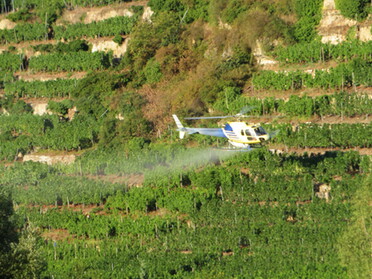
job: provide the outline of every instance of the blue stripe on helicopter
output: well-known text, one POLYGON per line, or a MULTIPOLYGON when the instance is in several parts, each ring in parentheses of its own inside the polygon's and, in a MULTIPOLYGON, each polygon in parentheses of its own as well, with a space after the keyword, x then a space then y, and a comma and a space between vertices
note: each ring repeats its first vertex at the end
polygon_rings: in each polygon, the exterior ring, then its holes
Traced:
POLYGON ((225 123, 224 130, 227 131, 233 131, 233 129, 229 123, 227 123, 226 125, 225 123))

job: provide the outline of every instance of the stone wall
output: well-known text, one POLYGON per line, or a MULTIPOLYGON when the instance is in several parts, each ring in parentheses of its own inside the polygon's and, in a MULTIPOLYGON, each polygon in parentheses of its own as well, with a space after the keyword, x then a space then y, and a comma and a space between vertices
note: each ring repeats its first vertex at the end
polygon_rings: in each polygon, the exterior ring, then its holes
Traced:
POLYGON ((25 155, 23 158, 23 162, 29 161, 45 163, 46 164, 51 165, 59 163, 64 164, 70 164, 74 162, 76 158, 76 156, 74 155, 25 155))
POLYGON ((322 13, 322 18, 319 25, 318 29, 318 33, 322 36, 322 43, 326 43, 337 44, 342 42, 346 40, 350 28, 355 27, 356 29, 356 38, 362 41, 367 41, 372 40, 372 36, 370 30, 370 19, 365 20, 365 22, 361 23, 351 19, 346 18, 342 16, 340 11, 336 9, 334 0, 324 0, 323 8, 322 13))

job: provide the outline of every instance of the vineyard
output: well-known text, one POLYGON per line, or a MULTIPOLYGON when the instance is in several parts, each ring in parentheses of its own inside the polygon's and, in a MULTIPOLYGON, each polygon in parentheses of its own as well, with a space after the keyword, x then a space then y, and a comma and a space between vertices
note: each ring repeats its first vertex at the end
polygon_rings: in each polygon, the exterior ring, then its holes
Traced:
MULTIPOLYGON (((371 163, 368 157, 362 157, 355 152, 343 153, 328 153, 322 156, 312 156, 274 155, 264 150, 257 150, 250 153, 238 155, 224 161, 220 166, 208 165, 200 172, 195 172, 193 165, 186 171, 168 170, 168 176, 164 176, 160 164, 151 170, 145 171, 145 187, 128 189, 124 186, 87 180, 79 176, 66 176, 64 170, 35 163, 17 164, 5 171, 1 178, 1 184, 12 192, 15 204, 25 204, 18 209, 19 216, 27 216, 33 224, 43 229, 46 233, 61 230, 68 232, 67 241, 50 239, 43 244, 42 248, 48 261, 55 263, 45 272, 46 276, 63 277, 73 275, 82 263, 85 267, 86 273, 99 272, 99 278, 119 277, 124 272, 136 277, 144 273, 151 277, 202 276, 213 271, 221 278, 227 276, 270 277, 279 272, 283 277, 314 274, 313 268, 303 268, 300 263, 305 261, 315 267, 320 277, 327 273, 346 279, 345 269, 339 266, 335 244, 342 233, 345 221, 351 218, 351 209, 348 203, 363 184, 367 183, 367 177, 371 163), (332 190, 331 202, 326 202, 317 197, 317 183, 327 183, 332 190), (85 211, 84 207, 92 204, 101 205, 90 211, 85 211), (154 257, 161 262, 154 264, 154 257), (247 266, 255 265, 254 271, 247 266), (137 267, 142 262, 142 269, 137 267)), ((176 158, 185 151, 173 149, 173 156, 158 160, 166 164, 174 164, 180 161, 176 158)), ((86 161, 74 163, 83 166, 90 163, 86 161)))
POLYGON ((326 2, 297 0, 227 1, 218 0, 196 1, 168 0, 133 1, 126 0, 13 0, 0 2, 1 22, 11 21, 13 27, 0 29, 0 253, 0 278, 312 278, 369 278, 371 269, 370 256, 371 239, 370 212, 372 176, 372 125, 370 121, 372 110, 372 43, 356 33, 370 23, 370 3, 365 0, 334 0, 340 15, 355 20, 355 26, 349 26, 343 42, 336 44, 322 43, 318 30, 326 2), (249 152, 228 148, 228 139, 195 134, 180 139, 172 114, 178 115, 185 127, 218 128, 232 120, 259 123, 270 135, 269 141, 252 147, 249 152), (246 117, 209 120, 187 121, 188 116, 235 115, 241 111, 246 117), (262 65, 256 52, 259 44, 264 56, 277 61, 274 66, 262 65), (70 156, 75 159, 67 163, 43 160, 54 157, 70 156), (118 56, 113 45, 122 51, 118 56))
POLYGON ((326 89, 331 88, 342 89, 346 87, 357 86, 361 85, 370 87, 372 84, 371 75, 372 77, 372 66, 371 62, 366 62, 363 60, 355 60, 347 64, 341 64, 335 68, 331 68, 326 71, 316 70, 314 77, 310 74, 299 71, 285 72, 263 71, 253 78, 253 85, 258 89, 293 90, 300 89, 304 87, 309 88, 321 88, 326 89))
POLYGON ((292 46, 279 48, 272 52, 273 57, 282 63, 299 63, 322 62, 333 60, 337 60, 338 62, 349 61, 358 57, 366 61, 371 62, 372 45, 372 41, 365 42, 356 41, 346 42, 337 45, 329 44, 325 44, 315 41, 310 43, 296 44, 292 46))

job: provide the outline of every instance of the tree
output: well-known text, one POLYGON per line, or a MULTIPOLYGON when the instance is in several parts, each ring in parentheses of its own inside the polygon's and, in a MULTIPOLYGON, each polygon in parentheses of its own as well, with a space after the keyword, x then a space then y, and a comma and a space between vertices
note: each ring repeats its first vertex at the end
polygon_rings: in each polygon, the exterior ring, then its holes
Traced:
POLYGON ((6 194, 0 192, 0 278, 12 278, 6 274, 11 266, 11 243, 14 243, 18 241, 18 237, 14 223, 11 220, 14 212, 11 200, 6 194))
POLYGON ((37 230, 33 225, 29 224, 18 233, 16 229, 15 219, 12 201, 9 196, 4 193, 0 193, 0 278, 6 279, 15 278, 39 278, 41 273, 46 265, 39 249, 40 236, 38 235, 37 230))
POLYGON ((83 114, 94 115, 97 119, 105 115, 109 110, 109 105, 107 104, 109 97, 113 95, 115 90, 119 88, 129 80, 123 75, 113 74, 109 72, 102 72, 100 73, 94 73, 90 74, 85 78, 80 81, 75 89, 72 94, 76 99, 75 103, 78 110, 83 114))

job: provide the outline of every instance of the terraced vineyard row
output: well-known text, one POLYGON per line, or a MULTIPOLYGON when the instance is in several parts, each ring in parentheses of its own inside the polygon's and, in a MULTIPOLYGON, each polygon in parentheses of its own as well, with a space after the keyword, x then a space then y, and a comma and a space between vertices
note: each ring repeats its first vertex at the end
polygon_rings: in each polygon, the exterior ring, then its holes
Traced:
POLYGON ((92 37, 90 38, 114 35, 125 35, 130 33, 137 20, 135 16, 131 17, 123 16, 118 16, 101 21, 88 24, 79 23, 77 24, 72 24, 64 26, 58 26, 58 25, 49 27, 42 23, 35 23, 31 24, 27 23, 19 24, 13 29, 9 29, 0 30, 0 41, 2 44, 13 43, 17 43, 25 41, 54 39, 58 40, 65 39, 63 40, 87 37, 92 37))
POLYGON ((112 54, 103 52, 94 52, 92 53, 80 51, 81 52, 75 52, 62 54, 58 53, 54 53, 32 57, 27 61, 22 55, 12 54, 4 54, 0 55, 0 61, 4 63, 0 69, 2 71, 16 71, 28 69, 28 70, 52 72, 67 71, 77 71, 100 70, 110 68, 112 61, 112 54))
POLYGON ((304 88, 324 88, 322 89, 334 88, 341 89, 345 87, 358 86, 362 85, 367 86, 372 86, 372 63, 364 60, 357 59, 347 64, 341 64, 337 67, 326 70, 316 70, 314 75, 300 71, 281 72, 267 71, 262 71, 253 77, 252 82, 256 89, 283 90, 294 90, 304 88))

